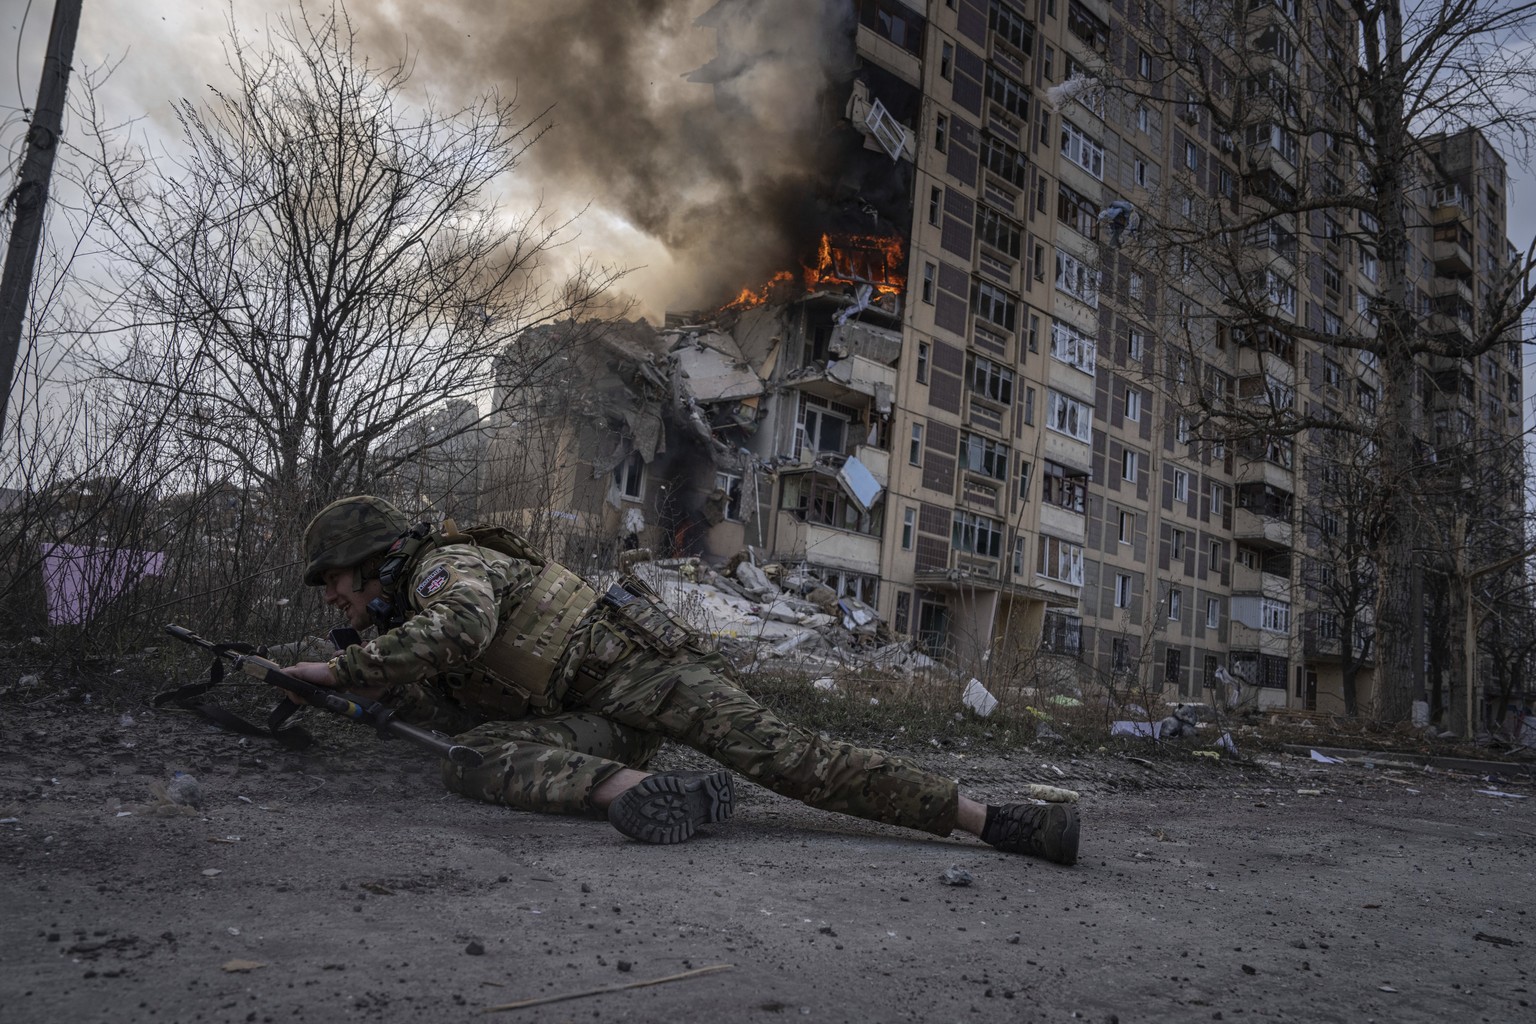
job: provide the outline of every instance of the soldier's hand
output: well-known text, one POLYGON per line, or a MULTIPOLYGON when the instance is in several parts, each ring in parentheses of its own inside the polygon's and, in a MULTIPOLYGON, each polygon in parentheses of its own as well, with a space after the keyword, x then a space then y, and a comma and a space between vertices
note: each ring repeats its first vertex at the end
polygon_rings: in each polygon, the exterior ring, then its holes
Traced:
MULTIPOLYGON (((283 671, 313 685, 329 689, 335 688, 338 683, 328 664, 323 662, 300 662, 282 669, 283 671)), ((308 703, 303 697, 286 689, 282 691, 293 703, 304 705, 308 703)))
POLYGON ((312 684, 326 688, 337 688, 338 682, 328 663, 318 662, 302 661, 284 669, 284 672, 312 684))

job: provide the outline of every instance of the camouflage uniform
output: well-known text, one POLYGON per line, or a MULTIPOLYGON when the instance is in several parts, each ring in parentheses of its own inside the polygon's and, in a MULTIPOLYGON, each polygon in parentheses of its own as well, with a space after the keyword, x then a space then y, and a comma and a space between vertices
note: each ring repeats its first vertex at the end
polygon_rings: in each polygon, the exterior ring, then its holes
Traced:
POLYGON ((531 811, 592 814, 591 793, 623 767, 641 768, 666 737, 689 746, 771 789, 816 807, 947 836, 956 827, 957 785, 880 751, 833 741, 779 719, 738 686, 730 666, 633 579, 600 601, 591 592, 572 602, 574 621, 537 620, 538 636, 519 634, 515 628, 576 577, 553 562, 543 564, 472 543, 435 545, 413 560, 396 593, 409 599, 412 615, 366 645, 348 648, 331 663, 344 689, 359 683, 385 686, 384 700, 411 721, 449 728, 479 721, 457 738, 487 756, 479 769, 444 764, 447 787, 471 797, 531 811), (553 646, 547 680, 506 671, 542 641, 553 646), (509 642, 523 645, 509 656, 509 642))

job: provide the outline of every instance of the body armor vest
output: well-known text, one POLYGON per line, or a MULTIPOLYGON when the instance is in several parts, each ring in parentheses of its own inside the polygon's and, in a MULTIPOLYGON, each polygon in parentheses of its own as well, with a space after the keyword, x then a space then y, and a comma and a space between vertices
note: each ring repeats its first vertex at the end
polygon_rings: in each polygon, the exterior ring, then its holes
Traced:
MULTIPOLYGON (((530 711, 558 710, 561 695, 555 686, 556 674, 573 632, 597 603, 597 593, 575 572, 545 557, 519 534, 503 527, 479 526, 460 532, 451 519, 444 522, 441 530, 418 539, 409 533, 402 544, 400 571, 386 586, 410 578, 409 568, 430 549, 450 544, 474 544, 538 566, 536 577, 505 598, 498 612, 498 629, 490 645, 467 668, 462 679, 452 687, 456 701, 492 717, 517 718, 530 711)), ((391 568, 388 556, 380 576, 391 568)))

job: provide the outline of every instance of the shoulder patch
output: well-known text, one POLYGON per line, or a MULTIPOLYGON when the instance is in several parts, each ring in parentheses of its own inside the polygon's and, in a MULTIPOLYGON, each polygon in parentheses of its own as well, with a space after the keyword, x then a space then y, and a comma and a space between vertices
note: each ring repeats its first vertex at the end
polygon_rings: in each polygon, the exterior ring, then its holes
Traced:
POLYGON ((423 597, 432 597, 446 586, 450 578, 450 574, 446 566, 439 565, 423 578, 416 588, 416 593, 423 597))

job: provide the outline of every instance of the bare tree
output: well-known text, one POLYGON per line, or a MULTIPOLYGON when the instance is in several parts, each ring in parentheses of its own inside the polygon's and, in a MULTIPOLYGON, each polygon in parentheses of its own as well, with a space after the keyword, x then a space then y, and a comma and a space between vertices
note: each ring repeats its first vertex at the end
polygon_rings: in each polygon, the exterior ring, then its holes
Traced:
MULTIPOLYGON (((126 354, 102 356, 101 371, 120 384, 123 398, 166 418, 193 445, 207 447, 294 519, 336 494, 370 488, 393 469, 422 455, 418 446, 380 443, 449 399, 487 400, 491 357, 530 325, 586 307, 617 275, 594 270, 555 290, 540 284, 541 261, 570 227, 539 212, 515 216, 497 208, 495 190, 542 131, 519 119, 514 102, 491 94, 454 112, 407 105, 408 62, 375 67, 357 51, 351 26, 337 6, 320 15, 301 8, 256 47, 231 28, 227 63, 234 85, 211 89, 211 100, 177 105, 184 152, 168 168, 98 127, 95 188, 111 207, 106 221, 118 285, 111 309, 132 338, 126 354)), ((443 445, 479 423, 475 416, 458 418, 459 429, 428 432, 431 444, 443 445)))
POLYGON ((1355 719, 1362 711, 1359 688, 1362 671, 1375 663, 1374 615, 1379 579, 1373 556, 1389 514, 1382 501, 1391 488, 1380 486, 1376 476, 1376 458, 1371 439, 1350 433, 1333 433, 1328 443, 1306 457, 1303 473, 1304 500, 1299 520, 1310 552, 1303 558, 1301 580, 1311 604, 1303 623, 1302 648, 1310 656, 1339 665, 1345 716, 1355 719))

